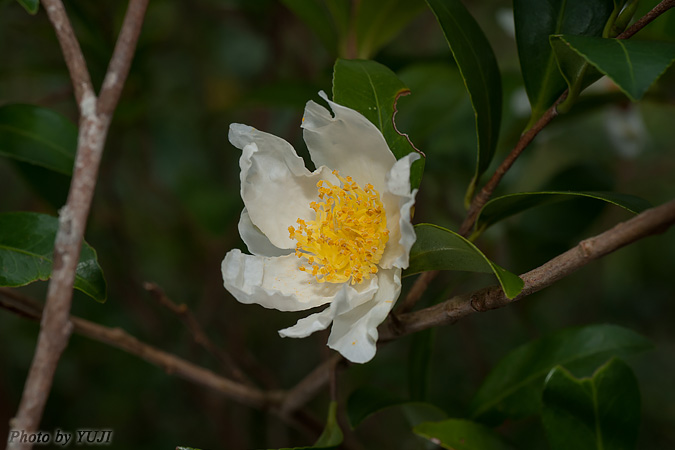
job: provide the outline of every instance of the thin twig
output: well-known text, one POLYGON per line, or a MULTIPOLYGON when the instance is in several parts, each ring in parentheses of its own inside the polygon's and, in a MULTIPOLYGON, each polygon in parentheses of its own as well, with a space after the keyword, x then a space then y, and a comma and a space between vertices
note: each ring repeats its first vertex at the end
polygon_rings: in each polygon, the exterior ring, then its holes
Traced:
MULTIPOLYGON (((75 163, 67 203, 59 212, 59 227, 55 241, 52 274, 48 288, 47 299, 36 349, 16 417, 11 422, 12 429, 30 433, 37 430, 53 381, 53 377, 61 355, 67 345, 73 326, 70 320, 70 312, 75 274, 104 144, 110 122, 110 118, 119 98, 118 90, 125 82, 132 56, 134 52, 139 30, 128 30, 140 27, 148 0, 131 0, 109 70, 105 78, 114 77, 114 81, 104 83, 101 94, 106 101, 100 115, 99 109, 85 61, 61 0, 42 0, 63 51, 73 84, 80 113, 80 125, 75 163)), ((30 449, 33 445, 29 443, 9 443, 8 450, 30 449)))
POLYGON ((419 301, 431 282, 439 273, 439 271, 428 271, 420 274, 416 279, 413 285, 404 300, 395 312, 397 315, 404 314, 412 310, 415 305, 419 301))
POLYGON ((536 292, 571 274, 580 268, 597 259, 645 237, 664 232, 675 224, 675 199, 660 206, 647 210, 625 222, 620 223, 611 229, 581 242, 575 247, 556 257, 539 267, 520 276, 525 284, 521 293, 513 299, 508 299, 500 287, 495 286, 482 289, 475 292, 456 296, 444 302, 419 311, 399 316, 395 324, 391 321, 382 325, 379 334, 381 342, 433 327, 450 324, 472 313, 483 312, 505 306, 536 292))
MULTIPOLYGON (((539 118, 535 124, 522 135, 515 146, 481 190, 472 200, 466 217, 459 230, 460 235, 466 236, 470 233, 481 210, 490 198, 503 177, 523 151, 539 133, 545 127, 558 115, 557 110, 558 105, 567 98, 568 90, 565 90, 549 109, 539 118)), ((624 32, 617 36, 617 39, 627 39, 631 37, 664 12, 675 6, 675 0, 664 0, 624 32)))
MULTIPOLYGON (((175 375, 196 384, 210 388, 242 404, 258 408, 276 405, 279 401, 283 393, 276 391, 266 392, 236 382, 216 374, 211 371, 140 341, 120 328, 109 328, 74 316, 70 316, 74 332, 123 351, 140 358, 163 369, 167 374, 175 375)), ((5 288, 0 288, 0 307, 4 308, 24 317, 38 321, 42 318, 42 310, 36 301, 5 288)))
POLYGON ((319 392, 330 380, 331 374, 335 371, 336 367, 343 359, 341 355, 335 354, 318 366, 290 390, 286 394, 280 408, 282 414, 288 414, 298 409, 305 404, 319 392))
POLYGON ((252 386, 251 382, 230 356, 229 354, 214 344, 208 337, 204 330, 188 307, 184 304, 179 305, 173 302, 157 284, 149 282, 145 282, 143 286, 150 294, 153 299, 160 305, 178 316, 192 335, 194 342, 201 346, 214 357, 233 378, 242 383, 247 385, 252 386))
POLYGON ((545 113, 539 118, 535 124, 522 135, 513 149, 496 170, 490 179, 472 200, 466 217, 459 230, 459 234, 465 236, 469 235, 482 208, 490 198, 503 177, 512 166, 516 160, 542 130, 558 115, 557 106, 567 98, 568 91, 566 89, 563 93, 545 113))
POLYGON ((618 39, 627 39, 631 37, 659 16, 669 9, 675 7, 675 0, 663 0, 644 16, 637 21, 630 27, 616 37, 618 39))

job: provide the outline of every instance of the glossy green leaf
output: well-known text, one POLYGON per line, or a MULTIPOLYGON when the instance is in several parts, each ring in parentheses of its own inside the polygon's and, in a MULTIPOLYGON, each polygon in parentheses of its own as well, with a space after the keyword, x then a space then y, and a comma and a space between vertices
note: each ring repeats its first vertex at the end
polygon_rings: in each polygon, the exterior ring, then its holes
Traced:
MULTIPOLYGON (((406 137, 397 132, 394 123, 394 113, 398 97, 409 93, 408 89, 392 71, 385 66, 374 61, 366 60, 351 60, 339 59, 335 62, 333 77, 333 101, 358 111, 371 121, 381 131, 394 155, 399 159, 415 150, 406 137)), ((411 184, 414 189, 420 185, 425 160, 421 158, 412 165, 411 172, 411 184)))
MULTIPOLYGON (((22 286, 40 280, 47 280, 51 275, 55 236, 58 228, 58 218, 43 214, 24 212, 0 213, 0 286, 7 286, 11 287, 22 286)), ((84 242, 77 268, 74 287, 88 295, 97 301, 102 302, 106 301, 106 283, 101 268, 98 263, 95 250, 84 242)))
POLYGON ((382 46, 386 44, 420 13, 426 8, 423 0, 361 0, 356 11, 356 38, 359 58, 366 59, 371 58, 382 46))
POLYGON ((0 155, 43 167, 69 176, 72 172, 77 142, 77 127, 64 117, 57 113, 48 109, 31 105, 17 104, 11 104, 0 107, 0 155))
POLYGON ((494 273, 508 298, 513 298, 521 292, 524 283, 518 276, 502 268, 490 260, 470 241, 453 231, 431 224, 417 224, 415 228, 417 239, 410 252, 410 264, 404 276, 411 275, 425 271, 438 270, 450 270, 489 273, 494 273))
POLYGON ((356 428, 366 419, 377 413, 390 408, 398 408, 407 416, 409 423, 413 426, 423 422, 430 421, 441 420, 447 417, 446 413, 432 404, 404 399, 388 391, 371 387, 363 387, 354 391, 350 396, 347 403, 347 415, 352 428, 356 428))
POLYGON ((636 214, 653 206, 648 202, 641 198, 630 195, 611 192, 555 191, 545 191, 543 192, 530 192, 511 194, 492 199, 483 207, 476 223, 476 229, 479 233, 498 222, 516 214, 535 207, 581 198, 591 198, 610 203, 636 214))
MULTIPOLYGON (((538 119, 555 101, 566 88, 566 84, 558 69, 554 55, 549 43, 549 36, 553 34, 567 34, 600 36, 615 7, 613 0, 550 0, 546 1, 536 0, 514 0, 514 15, 517 45, 524 82, 532 110, 532 121, 538 119)), ((584 62, 578 59, 578 65, 584 62)))
POLYGON ((542 397, 542 420, 549 442, 551 450, 632 450, 636 448, 640 416, 640 394, 638 384, 631 368, 620 359, 613 359, 602 366, 589 378, 577 378, 564 368, 560 366, 555 367, 548 375, 542 397))
POLYGON ((24 7, 27 12, 33 15, 34 15, 38 12, 39 6, 39 0, 17 0, 19 4, 20 4, 24 7))
POLYGON ((541 395, 546 375, 556 366, 561 365, 580 376, 585 376, 593 372, 597 366, 611 357, 625 355, 649 349, 653 346, 648 340, 632 331, 615 325, 591 325, 580 328, 567 329, 546 337, 532 341, 517 348, 502 359, 487 377, 472 401, 470 408, 472 418, 493 425, 499 424, 507 418, 516 419, 537 413, 541 406, 541 395))
POLYGON ((558 48, 563 45, 568 47, 603 74, 607 75, 629 97, 635 101, 639 100, 647 90, 672 63, 675 59, 675 43, 632 40, 606 39, 597 37, 564 35, 550 37, 556 48, 556 56, 561 55, 561 71, 564 67, 564 49, 558 48))
POLYGON ((500 73, 494 53, 487 39, 478 24, 460 0, 427 0, 442 29, 461 74, 470 97, 475 114, 478 147, 475 173, 467 192, 467 201, 472 197, 479 178, 488 167, 494 155, 500 129, 502 102, 502 90, 500 73))
POLYGON ((501 438, 498 434, 491 429, 483 425, 463 419, 449 419, 439 422, 429 422, 420 424, 414 428, 414 432, 419 435, 446 449, 455 450, 507 450, 512 449, 501 438))

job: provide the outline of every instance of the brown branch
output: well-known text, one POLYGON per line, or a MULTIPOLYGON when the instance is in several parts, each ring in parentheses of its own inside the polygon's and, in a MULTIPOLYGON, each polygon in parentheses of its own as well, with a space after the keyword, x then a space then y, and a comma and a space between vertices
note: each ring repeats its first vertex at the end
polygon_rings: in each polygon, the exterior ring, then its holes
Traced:
MULTIPOLYGON (((74 316, 70 316, 74 332, 91 339, 119 349, 144 360, 163 369, 167 374, 175 375, 193 383, 207 387, 237 401, 242 404, 258 408, 262 408, 279 403, 281 393, 272 391, 267 393, 220 376, 204 368, 140 341, 120 328, 109 328, 74 316)), ((42 319, 42 311, 38 303, 9 289, 0 288, 0 307, 4 308, 24 317, 38 321, 42 319)))
MULTIPOLYGON (((70 316, 74 278, 97 177, 98 170, 111 115, 119 96, 118 90, 124 83, 135 47, 139 30, 129 30, 131 26, 139 29, 148 0, 131 0, 120 35, 102 91, 102 97, 106 100, 101 110, 94 94, 84 58, 61 0, 43 0, 43 4, 51 21, 60 44, 71 76, 80 113, 80 125, 75 163, 68 198, 65 206, 59 211, 59 227, 55 241, 52 274, 48 288, 47 298, 36 349, 16 417, 11 422, 12 429, 30 433, 37 430, 53 381, 53 377, 61 355, 66 347, 73 328, 70 316)), ((13 450, 32 448, 32 444, 10 443, 7 448, 13 450)))
POLYGON ((194 342, 201 346, 214 357, 233 378, 242 383, 251 386, 251 382, 230 356, 230 355, 214 344, 209 338, 189 308, 184 304, 178 305, 171 300, 158 285, 154 283, 146 282, 143 286, 157 303, 170 311, 179 317, 188 330, 192 335, 194 342))
POLYGON ((637 21, 630 27, 616 37, 618 39, 627 39, 631 37, 659 16, 669 9, 675 7, 675 0, 663 0, 644 16, 637 21))
POLYGON ((469 235, 482 208, 490 198, 503 177, 511 167, 516 160, 542 130, 558 115, 557 106, 567 98, 568 91, 566 89, 563 93, 545 113, 539 118, 535 124, 522 135, 513 149, 496 170, 490 179, 483 187, 479 193, 472 199, 466 218, 459 229, 459 233, 465 237, 469 235))
POLYGON ((104 116, 111 116, 117 104, 130 69, 131 64, 149 0, 131 0, 128 7, 102 86, 97 107, 97 114, 104 116))
POLYGON ((78 105, 82 105, 83 99, 89 95, 93 95, 94 91, 85 60, 78 42, 61 0, 41 0, 50 21, 55 29, 57 38, 62 49, 65 61, 68 68, 73 85, 76 99, 78 105))
POLYGON ((482 289, 475 292, 456 296, 444 302, 422 310, 399 316, 396 321, 390 321, 380 326, 380 341, 384 342, 401 336, 433 327, 451 324, 468 315, 477 312, 483 312, 505 306, 538 291, 571 274, 580 268, 597 259, 645 237, 664 232, 675 224, 675 199, 660 206, 647 210, 627 221, 619 224, 605 232, 581 242, 575 247, 556 257, 539 267, 520 276, 525 284, 521 293, 513 299, 508 299, 500 287, 495 286, 482 289))
MULTIPOLYGON (((567 97, 569 90, 565 90, 549 109, 539 118, 535 124, 522 135, 517 143, 489 180, 472 200, 466 218, 460 228, 459 233, 465 237, 469 235, 481 210, 490 198, 503 177, 524 150, 538 134, 545 127, 558 115, 557 108, 567 97)), ((675 6, 675 0, 663 0, 648 13, 624 32, 617 36, 617 39, 627 39, 631 37, 664 12, 675 6)))
POLYGON ((334 354, 311 372, 293 388, 287 392, 281 404, 280 409, 282 415, 287 415, 303 406, 312 398, 329 382, 332 375, 335 372, 337 365, 343 361, 342 355, 334 354))
POLYGON ((394 313, 397 315, 404 314, 412 310, 416 303, 419 301, 433 279, 439 274, 439 271, 429 271, 425 272, 422 272, 416 279, 413 285, 404 300, 394 313))

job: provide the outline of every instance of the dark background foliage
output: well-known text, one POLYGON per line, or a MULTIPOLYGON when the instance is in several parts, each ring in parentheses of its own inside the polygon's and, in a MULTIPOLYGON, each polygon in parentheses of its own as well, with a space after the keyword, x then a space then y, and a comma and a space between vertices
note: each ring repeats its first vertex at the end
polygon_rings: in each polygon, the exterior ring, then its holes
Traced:
MULTIPOLYGON (((238 304, 222 287, 219 262, 230 248, 242 246, 236 226, 242 205, 239 195, 238 152, 227 141, 228 124, 239 121, 283 137, 305 154, 299 124, 305 102, 330 89, 335 56, 281 3, 269 0, 198 0, 185 2, 151 1, 131 72, 109 134, 86 237, 97 251, 108 282, 108 302, 100 305, 76 291, 72 313, 108 326, 123 328, 140 339, 218 371, 218 365, 194 343, 177 318, 151 301, 142 282, 155 281, 173 300, 190 306, 213 340, 223 346, 267 388, 289 388, 328 355, 325 332, 302 340, 281 339, 276 332, 303 316, 238 304)), ((675 448, 675 387, 672 382, 675 371, 675 288, 672 277, 675 260, 675 234, 671 233, 627 247, 511 307, 474 316, 435 332, 426 397, 452 415, 461 416, 484 377, 501 357, 518 345, 566 326, 608 322, 623 325, 652 339, 657 349, 627 360, 638 376, 643 412, 639 448, 675 448)), ((309 444, 308 439, 271 417, 173 377, 139 359, 75 335, 60 363, 42 424, 42 430, 114 429, 113 448, 172 448, 177 445, 234 449, 309 444)), ((542 133, 502 183, 501 193, 546 189, 611 190, 642 196, 656 205, 675 197, 675 128, 675 72, 671 69, 639 105, 616 99, 617 91, 605 80, 542 133)), ((470 103, 440 30, 431 13, 426 10, 374 57, 394 70, 413 92, 399 102, 398 124, 428 156, 414 222, 430 222, 456 229, 464 215, 463 198, 475 165, 475 134, 470 103)), ((0 1, 0 104, 19 102, 49 107, 77 120, 71 85, 56 38, 44 12, 30 17, 15 1, 0 1)), ((628 212, 591 201, 574 201, 519 215, 490 230, 478 243, 493 260, 517 274, 530 270, 585 238, 630 217, 628 212)), ((494 46, 504 81, 504 118, 497 161, 517 139, 529 117, 513 35, 509 29, 510 1, 484 1, 468 4, 494 46)), ((15 414, 36 341, 38 325, 2 311, 0 317, 0 434, 6 436, 8 420, 15 414)), ((100 85, 126 6, 126 2, 73 0, 66 3, 96 86, 100 85)), ((339 392, 342 399, 360 385, 376 386, 407 396, 413 338, 408 337, 382 347, 373 362, 341 372, 339 392)), ((65 198, 66 179, 46 197, 15 162, 0 158, 0 212, 23 210, 54 214, 65 198)), ((370 419, 356 431, 366 448, 407 448, 420 442, 402 427, 401 415, 390 411, 370 419)), ((494 282, 491 278, 450 272, 436 280, 425 297, 424 305, 494 282)), ((504 425, 503 430, 520 449, 546 448, 541 424, 533 419, 504 425)), ((672 10, 639 36, 647 38, 674 34, 672 10)), ((323 421, 328 397, 326 392, 309 405, 323 421)), ((44 299, 46 282, 20 289, 26 294, 44 299)))

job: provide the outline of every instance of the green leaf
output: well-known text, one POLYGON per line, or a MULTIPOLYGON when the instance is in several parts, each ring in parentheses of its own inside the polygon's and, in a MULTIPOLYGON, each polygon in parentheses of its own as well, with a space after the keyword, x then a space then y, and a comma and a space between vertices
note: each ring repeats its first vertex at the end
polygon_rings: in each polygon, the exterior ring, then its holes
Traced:
POLYGON ((71 177, 36 165, 23 162, 15 159, 12 164, 35 193, 41 197, 56 210, 57 210, 66 203, 67 197, 69 190, 71 177))
POLYGON ((423 422, 443 419, 447 417, 444 411, 434 405, 429 403, 407 400, 397 396, 388 391, 371 387, 363 387, 354 391, 350 396, 347 403, 347 415, 352 428, 356 428, 366 419, 377 413, 390 408, 399 408, 407 416, 409 423, 413 426, 423 422))
POLYGON ((555 101, 565 89, 566 84, 558 69, 549 41, 549 36, 553 34, 567 34, 600 36, 614 9, 614 2, 610 0, 550 0, 544 2, 540 0, 514 0, 514 14, 516 38, 521 68, 525 86, 532 109, 531 123, 537 120, 555 101))
POLYGON ((31 105, 17 104, 11 104, 0 107, 0 155, 40 166, 67 175, 71 175, 72 171, 77 144, 77 127, 62 115, 48 109, 31 105))
POLYGON ((38 12, 39 6, 39 0, 17 0, 19 4, 25 8, 25 9, 29 14, 34 15, 38 12))
POLYGON ((496 223, 520 212, 536 207, 584 197, 596 199, 613 204, 636 214, 653 206, 648 202, 641 198, 630 195, 611 192, 571 191, 545 191, 541 192, 528 192, 511 194, 495 198, 486 203, 482 209, 476 223, 476 231, 479 233, 496 223))
POLYGON ((442 29, 461 74, 470 97, 475 114, 477 139, 478 144, 476 170, 467 192, 466 201, 470 200, 480 177, 488 167, 493 157, 498 139, 501 118, 502 100, 501 76, 494 53, 487 39, 478 24, 460 0, 427 0, 442 29))
POLYGON ((386 44, 420 13, 426 8, 423 0, 361 0, 356 11, 356 34, 358 53, 358 57, 364 59, 371 58, 382 46, 386 44))
POLYGON ((626 95, 634 101, 639 100, 647 90, 672 63, 675 59, 675 43, 631 40, 607 39, 596 37, 564 35, 550 37, 557 50, 556 56, 561 55, 561 71, 565 66, 564 52, 559 48, 561 44, 568 47, 603 74, 607 75, 626 95))
POLYGON ((578 379, 563 367, 557 366, 548 375, 543 392, 542 421, 552 450, 631 450, 636 448, 640 416, 640 394, 638 384, 631 368, 620 359, 612 359, 602 366, 589 378, 578 379))
POLYGON ((494 273, 508 298, 513 298, 521 292, 524 283, 518 276, 502 268, 490 260, 470 241, 453 231, 431 224, 417 224, 415 228, 417 239, 410 252, 410 264, 404 276, 411 275, 425 271, 438 270, 451 270, 488 273, 494 273))
MULTIPOLYGON (((408 94, 409 90, 395 74, 385 66, 374 61, 366 60, 351 60, 339 59, 335 62, 333 77, 333 101, 339 104, 353 109, 361 113, 381 131, 395 157, 399 159, 416 150, 407 138, 396 131, 394 123, 394 115, 395 107, 398 97, 408 94)), ((420 185, 425 160, 421 159, 412 164, 411 173, 411 184, 414 189, 420 185)))
POLYGON ((546 375, 558 364, 580 375, 587 375, 609 357, 625 355, 649 349, 653 346, 648 340, 632 331, 615 325, 592 325, 583 327, 563 330, 546 337, 532 341, 517 348, 502 359, 487 377, 472 401, 470 408, 472 418, 488 424, 497 425, 507 418, 516 419, 537 413, 541 406, 541 395, 546 375))
POLYGON ((441 422, 429 422, 420 424, 414 428, 414 432, 419 435, 446 449, 455 450, 507 450, 512 448, 505 443, 497 433, 483 425, 462 419, 448 419, 441 422))
MULTIPOLYGON (((25 285, 39 280, 43 281, 49 279, 52 270, 53 246, 58 227, 58 218, 42 214, 26 212, 0 213, 0 286, 16 287, 25 285)), ((74 287, 88 295, 99 302, 106 302, 106 283, 101 268, 98 263, 95 250, 84 242, 76 272, 74 287)))

